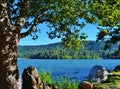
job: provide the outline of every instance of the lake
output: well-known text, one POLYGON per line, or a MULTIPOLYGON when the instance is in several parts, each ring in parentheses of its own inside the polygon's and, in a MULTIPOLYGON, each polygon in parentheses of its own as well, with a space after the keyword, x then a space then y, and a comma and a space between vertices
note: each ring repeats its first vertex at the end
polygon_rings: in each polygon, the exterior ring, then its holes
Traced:
POLYGON ((70 79, 75 79, 76 81, 79 80, 81 81, 85 79, 88 75, 93 66, 98 65, 104 66, 108 68, 106 69, 112 70, 116 67, 114 66, 120 65, 120 60, 114 60, 110 59, 102 60, 104 59, 94 60, 95 59, 89 60, 90 59, 82 60, 84 59, 79 60, 75 59, 77 60, 48 60, 44 59, 46 60, 33 59, 23 60, 24 59, 19 59, 18 61, 18 65, 20 73, 21 75, 23 71, 23 70, 29 66, 35 66, 37 68, 38 72, 40 72, 44 69, 47 73, 48 72, 50 71, 52 75, 54 80, 56 80, 56 77, 69 76, 70 79))

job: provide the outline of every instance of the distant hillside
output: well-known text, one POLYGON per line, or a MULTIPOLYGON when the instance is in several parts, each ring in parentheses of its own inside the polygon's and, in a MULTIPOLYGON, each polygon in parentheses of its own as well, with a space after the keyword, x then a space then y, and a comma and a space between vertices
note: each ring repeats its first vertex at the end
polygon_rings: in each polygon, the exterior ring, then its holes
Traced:
POLYGON ((66 48, 60 43, 57 43, 45 45, 31 46, 19 46, 18 51, 18 57, 21 58, 37 59, 93 59, 102 58, 106 57, 107 54, 108 53, 103 50, 104 46, 104 43, 100 42, 96 43, 95 41, 91 41, 87 42, 84 46, 84 49, 81 49, 77 51, 66 48))
POLYGON ((107 58, 116 59, 120 59, 120 50, 116 50, 114 53, 110 54, 107 55, 107 58))

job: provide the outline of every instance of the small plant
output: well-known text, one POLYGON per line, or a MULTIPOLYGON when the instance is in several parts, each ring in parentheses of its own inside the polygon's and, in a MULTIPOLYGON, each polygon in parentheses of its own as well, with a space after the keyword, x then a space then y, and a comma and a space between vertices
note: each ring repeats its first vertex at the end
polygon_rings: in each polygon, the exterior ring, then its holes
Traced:
POLYGON ((78 85, 79 83, 74 80, 70 80, 70 78, 66 76, 65 77, 59 78, 58 77, 58 81, 55 82, 55 86, 56 84, 59 88, 60 89, 78 89, 78 85))
POLYGON ((50 72, 46 73, 48 72, 45 72, 45 70, 42 70, 42 71, 39 75, 42 81, 47 84, 53 84, 53 80, 50 72))
POLYGON ((57 81, 53 81, 50 71, 49 73, 46 73, 43 69, 42 72, 39 74, 42 81, 47 84, 52 84, 56 86, 60 89, 78 89, 78 86, 79 82, 77 82, 74 80, 72 80, 67 76, 59 78, 57 78, 57 81))

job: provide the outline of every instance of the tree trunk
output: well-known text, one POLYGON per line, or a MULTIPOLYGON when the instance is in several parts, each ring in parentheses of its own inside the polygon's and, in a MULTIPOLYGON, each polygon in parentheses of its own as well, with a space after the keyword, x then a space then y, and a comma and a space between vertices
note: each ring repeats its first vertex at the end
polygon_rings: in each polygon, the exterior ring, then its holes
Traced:
POLYGON ((17 63, 17 51, 18 39, 18 35, 16 34, 17 35, 9 34, 4 34, 2 35, 0 30, 0 89, 21 89, 21 83, 18 70, 17 63))
POLYGON ((0 2, 0 89, 21 89, 21 82, 18 69, 17 62, 17 50, 19 38, 19 33, 17 29, 16 30, 12 30, 16 28, 14 27, 13 29, 13 27, 10 23, 7 11, 6 6, 7 6, 6 3, 1 4, 0 2))
POLYGON ((16 35, 9 36, 3 35, 2 36, 0 31, 0 89, 21 89, 21 83, 19 74, 18 70, 17 61, 17 50, 18 40, 18 36, 16 35))

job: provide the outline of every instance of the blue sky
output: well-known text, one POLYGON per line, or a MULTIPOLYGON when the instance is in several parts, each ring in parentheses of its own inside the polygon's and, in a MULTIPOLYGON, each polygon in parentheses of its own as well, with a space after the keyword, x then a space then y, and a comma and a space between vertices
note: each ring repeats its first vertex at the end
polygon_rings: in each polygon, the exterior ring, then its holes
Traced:
MULTIPOLYGON (((32 40, 32 37, 31 36, 27 36, 27 37, 20 40, 19 45, 43 45, 53 43, 59 42, 62 40, 55 38, 57 39, 52 39, 52 41, 49 37, 48 39, 48 35, 45 33, 50 29, 45 25, 47 24, 41 24, 40 26, 41 32, 37 34, 39 34, 39 38, 36 40, 32 40)), ((96 36, 99 31, 97 30, 95 25, 89 24, 87 24, 82 31, 83 32, 85 32, 88 36, 87 40, 96 40, 96 36)))

